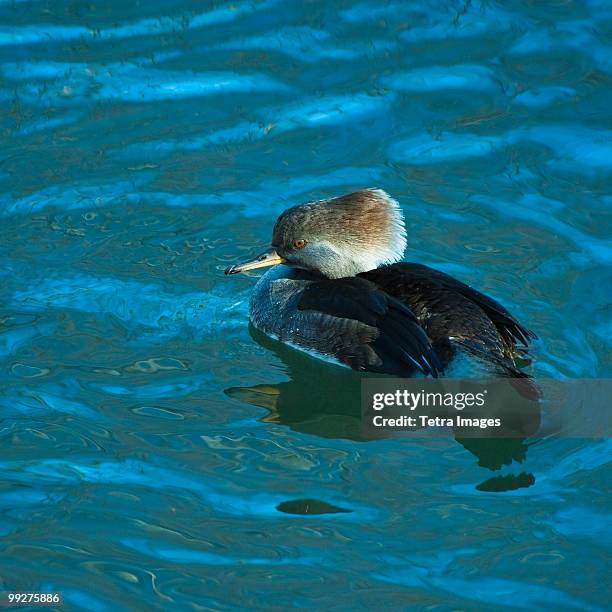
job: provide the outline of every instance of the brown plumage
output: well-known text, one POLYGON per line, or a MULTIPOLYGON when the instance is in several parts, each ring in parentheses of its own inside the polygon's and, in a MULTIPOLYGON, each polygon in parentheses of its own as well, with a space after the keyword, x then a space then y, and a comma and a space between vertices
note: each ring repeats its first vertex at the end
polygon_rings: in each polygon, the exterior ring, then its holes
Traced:
POLYGON ((281 248, 291 248, 292 239, 299 233, 305 240, 310 240, 314 237, 327 240, 349 249, 384 250, 391 244, 403 252, 406 242, 401 240, 399 245, 394 244, 398 236, 404 233, 404 223, 396 203, 379 190, 362 190, 332 199, 307 203, 287 209, 278 218, 273 229, 272 245, 281 248), (337 230, 343 227, 350 227, 351 231, 347 234, 337 230))

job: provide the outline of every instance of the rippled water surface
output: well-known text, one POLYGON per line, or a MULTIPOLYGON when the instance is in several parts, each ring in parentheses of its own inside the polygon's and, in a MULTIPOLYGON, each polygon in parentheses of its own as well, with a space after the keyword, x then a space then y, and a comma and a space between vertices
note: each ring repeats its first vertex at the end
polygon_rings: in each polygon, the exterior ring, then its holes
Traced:
POLYGON ((50 2, 5 0, 0 3, 0 245, 1 571, 3 589, 63 591, 66 607, 85 610, 160 609, 412 608, 489 610, 504 605, 524 609, 606 609, 610 537, 608 440, 547 439, 538 441, 362 440, 357 409, 336 400, 335 390, 355 383, 354 374, 285 351, 248 332, 248 297, 257 275, 224 278, 223 267, 267 244, 276 214, 289 205, 366 186, 383 186, 402 203, 409 231, 408 259, 436 266, 494 295, 539 335, 533 372, 546 377, 610 377, 610 339, 612 160, 612 5, 608 2, 279 2, 50 2))

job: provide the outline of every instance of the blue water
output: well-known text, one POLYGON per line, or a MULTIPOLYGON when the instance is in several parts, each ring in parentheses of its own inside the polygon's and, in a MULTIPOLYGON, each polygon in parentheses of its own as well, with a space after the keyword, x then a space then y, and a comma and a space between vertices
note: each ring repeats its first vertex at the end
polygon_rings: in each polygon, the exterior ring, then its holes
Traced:
POLYGON ((354 375, 277 348, 248 331, 248 296, 258 274, 224 278, 223 268, 267 244, 275 216, 288 205, 368 186, 382 186, 402 203, 408 226, 408 259, 436 266, 495 296, 539 335, 532 373, 547 377, 610 377, 611 367, 612 205, 612 4, 606 0, 521 2, 219 2, 75 3, 7 0, 0 2, 0 407, 1 411, 0 572, 3 590, 61 590, 67 609, 373 609, 490 610, 494 608, 604 610, 609 603, 610 441, 549 438, 540 441, 362 440, 357 406, 339 400, 337 390, 353 386, 354 375))

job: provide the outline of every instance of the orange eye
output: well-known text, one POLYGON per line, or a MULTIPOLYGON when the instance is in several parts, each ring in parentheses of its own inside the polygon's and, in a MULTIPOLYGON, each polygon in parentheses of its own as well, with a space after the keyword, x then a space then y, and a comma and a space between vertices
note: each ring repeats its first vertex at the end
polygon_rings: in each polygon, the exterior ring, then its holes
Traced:
POLYGON ((303 239, 298 239, 293 241, 293 248, 298 249, 302 249, 306 245, 306 241, 303 239))

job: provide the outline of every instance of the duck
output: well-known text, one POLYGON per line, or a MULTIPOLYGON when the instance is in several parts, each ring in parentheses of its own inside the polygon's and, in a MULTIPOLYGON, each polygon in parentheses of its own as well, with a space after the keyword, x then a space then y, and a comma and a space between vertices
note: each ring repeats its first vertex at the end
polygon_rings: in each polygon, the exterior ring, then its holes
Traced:
POLYGON ((407 243, 405 222, 400 204, 381 188, 367 188, 336 197, 302 203, 283 211, 274 224, 270 247, 256 257, 227 267, 224 274, 232 275, 266 267, 271 267, 256 283, 250 296, 249 317, 254 328, 269 337, 319 358, 362 372, 392 375, 396 377, 483 376, 530 378, 519 365, 528 355, 530 342, 537 337, 496 300, 448 274, 422 264, 402 261, 407 243))

